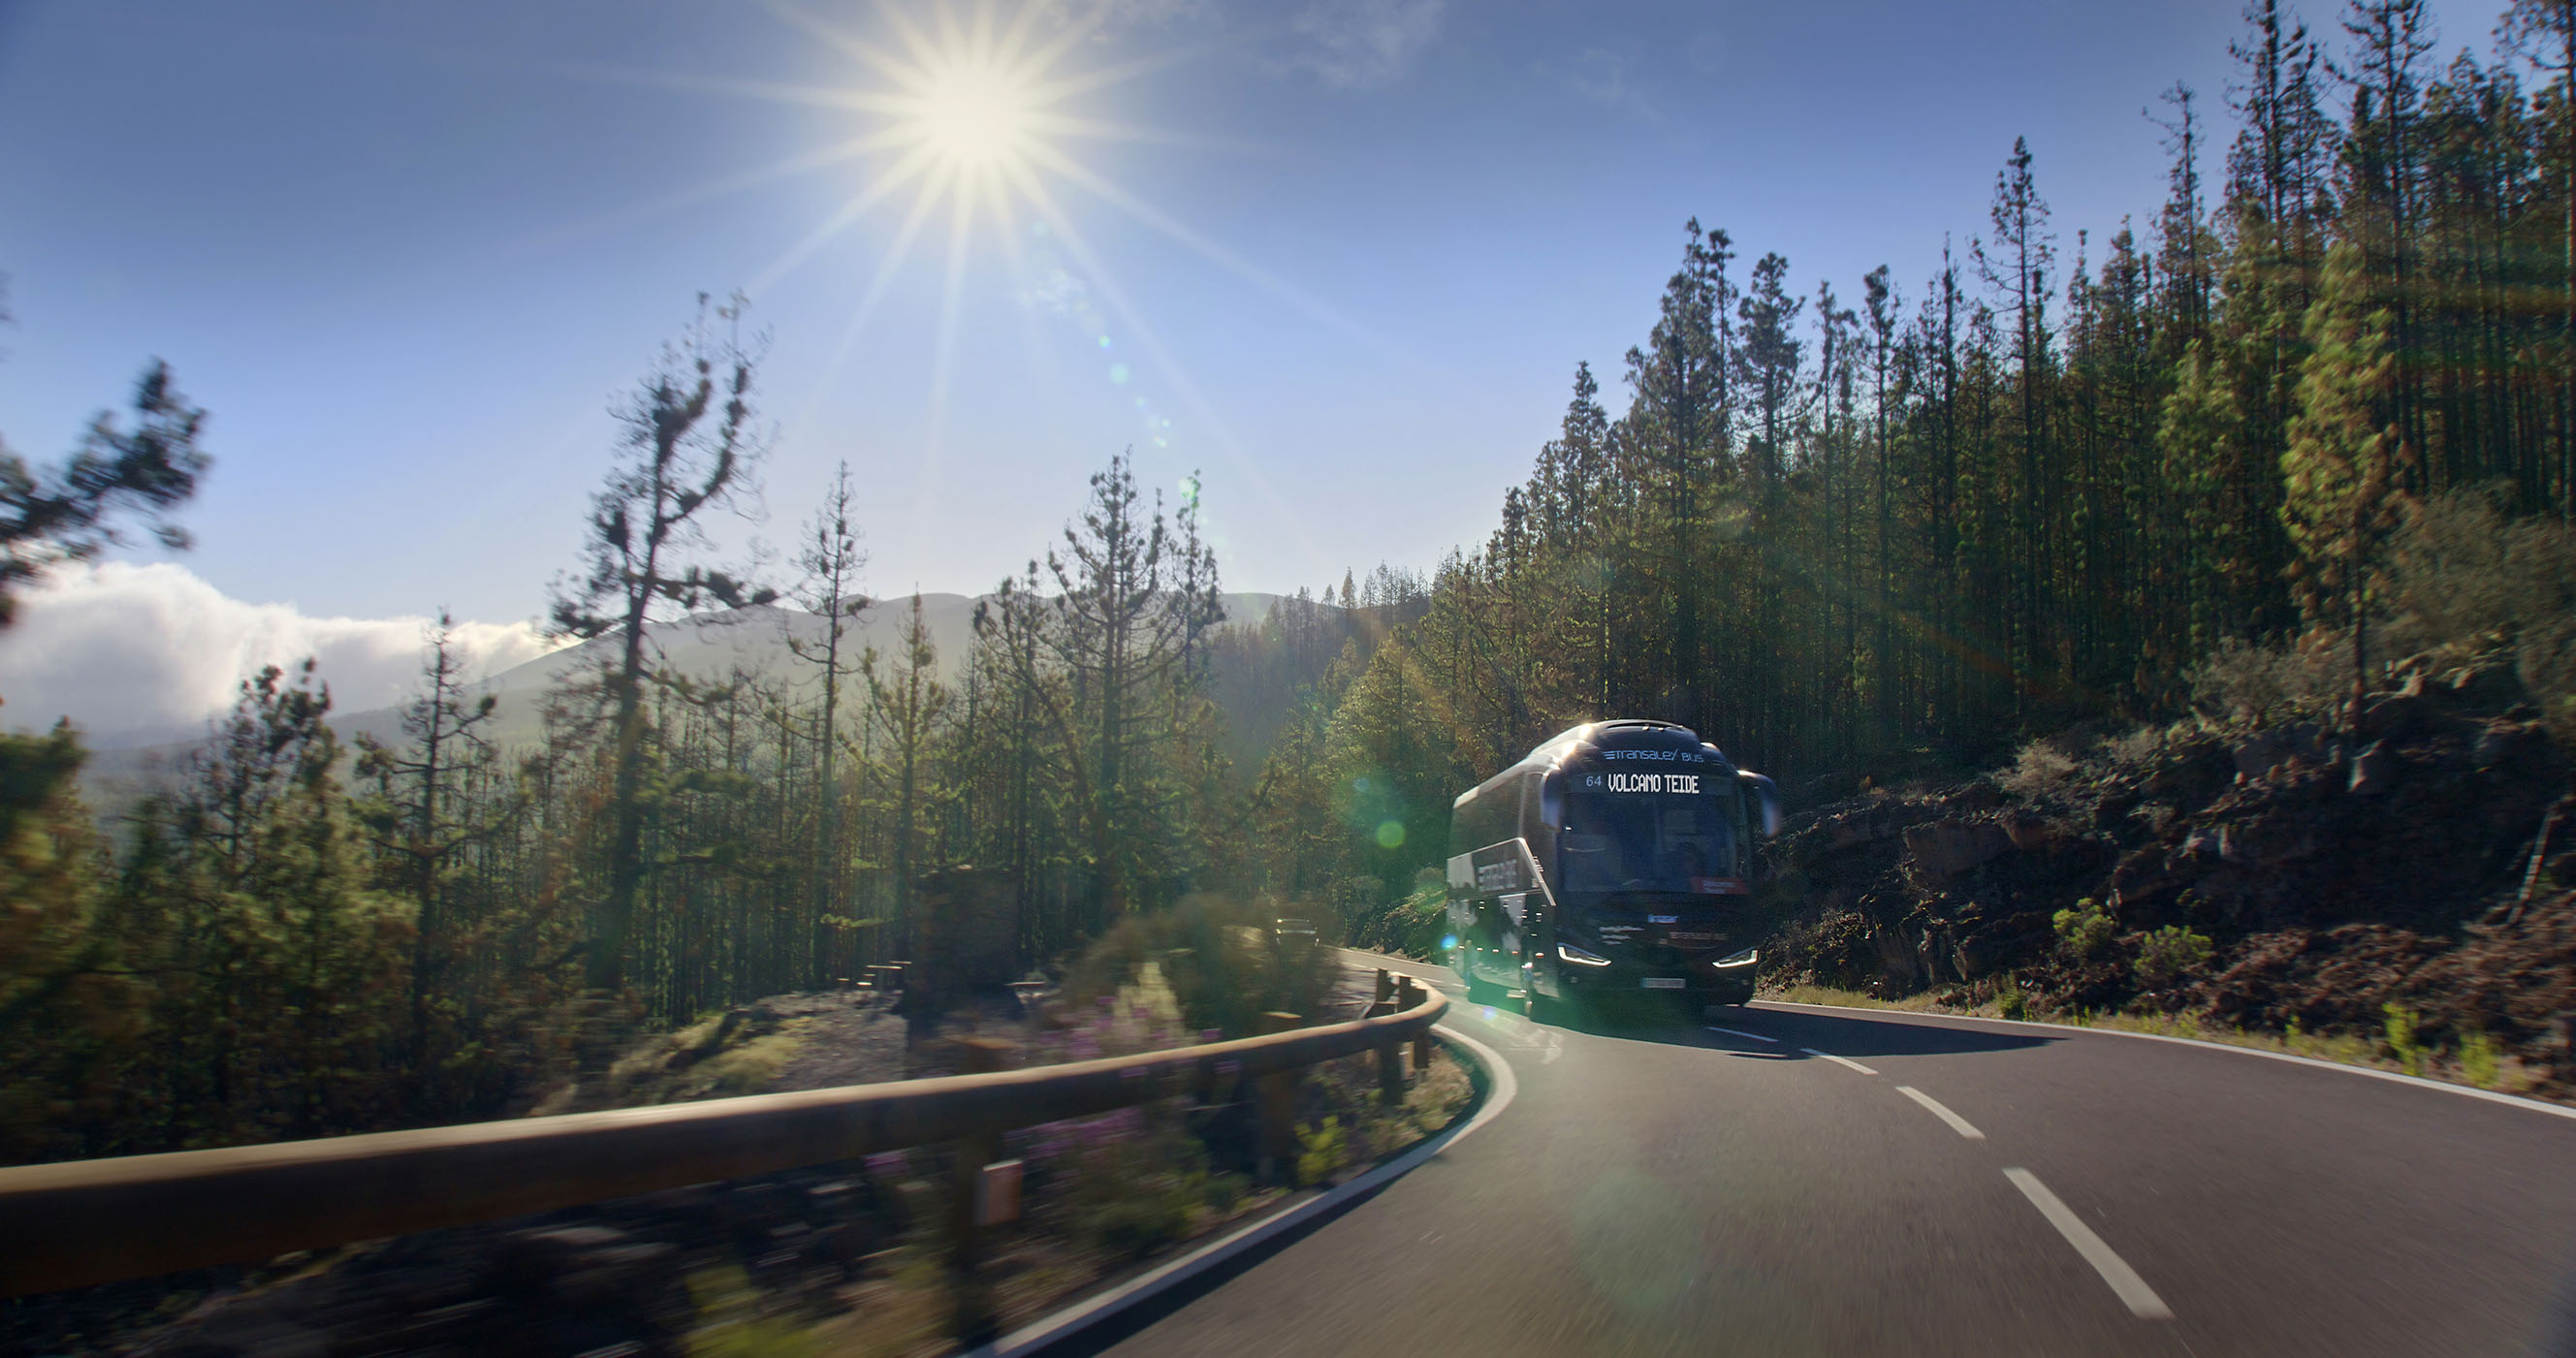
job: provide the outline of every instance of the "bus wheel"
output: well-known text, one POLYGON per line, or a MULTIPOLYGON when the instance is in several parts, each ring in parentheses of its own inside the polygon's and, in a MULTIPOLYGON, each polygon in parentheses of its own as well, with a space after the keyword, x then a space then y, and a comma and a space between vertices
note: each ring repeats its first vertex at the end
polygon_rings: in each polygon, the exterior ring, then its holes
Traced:
POLYGON ((1563 1000, 1546 997, 1533 988, 1526 993, 1525 1017, 1533 1023, 1561 1027, 1566 1016, 1566 1004, 1563 1000))

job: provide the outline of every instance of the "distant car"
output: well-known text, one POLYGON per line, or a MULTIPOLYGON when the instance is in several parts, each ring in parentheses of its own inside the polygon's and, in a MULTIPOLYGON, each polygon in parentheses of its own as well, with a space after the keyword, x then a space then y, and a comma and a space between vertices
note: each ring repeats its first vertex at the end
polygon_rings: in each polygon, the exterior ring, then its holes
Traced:
POLYGON ((1313 943, 1317 936, 1317 931, 1312 921, 1302 918, 1277 918, 1274 922, 1274 939, 1307 944, 1313 943))

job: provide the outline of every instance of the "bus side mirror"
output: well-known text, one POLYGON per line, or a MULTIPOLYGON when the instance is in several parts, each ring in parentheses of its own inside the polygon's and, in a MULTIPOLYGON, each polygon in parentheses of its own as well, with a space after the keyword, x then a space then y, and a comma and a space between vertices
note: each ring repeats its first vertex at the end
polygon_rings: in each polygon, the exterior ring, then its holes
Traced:
POLYGON ((1756 834, 1765 839, 1777 837, 1783 829, 1783 816, 1775 783, 1769 777, 1748 771, 1740 771, 1738 776, 1753 804, 1751 808, 1756 834))

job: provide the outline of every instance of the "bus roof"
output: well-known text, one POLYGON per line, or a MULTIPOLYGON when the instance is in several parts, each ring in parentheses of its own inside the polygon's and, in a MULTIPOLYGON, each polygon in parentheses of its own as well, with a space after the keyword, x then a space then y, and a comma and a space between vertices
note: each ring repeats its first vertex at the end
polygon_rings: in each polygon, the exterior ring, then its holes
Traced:
POLYGON ((1453 807, 1464 804, 1489 788, 1506 782, 1532 765, 1553 766, 1590 749, 1687 746, 1706 750, 1730 770, 1734 767, 1713 744, 1703 741, 1693 729, 1675 723, 1642 719, 1619 719, 1585 723, 1565 729, 1534 747, 1519 760, 1453 799, 1453 807))

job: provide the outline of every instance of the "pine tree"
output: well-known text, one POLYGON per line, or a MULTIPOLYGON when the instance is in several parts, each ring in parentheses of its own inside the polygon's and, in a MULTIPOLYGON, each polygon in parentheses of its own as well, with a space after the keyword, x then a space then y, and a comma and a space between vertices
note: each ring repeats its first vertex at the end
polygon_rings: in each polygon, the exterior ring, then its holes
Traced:
POLYGON ((824 619, 819 639, 788 633, 784 641, 792 656, 814 668, 820 681, 821 701, 812 742, 817 761, 814 856, 810 868, 811 980, 821 984, 838 974, 842 961, 831 954, 832 919, 843 914, 843 874, 837 757, 841 743, 841 695, 843 682, 861 674, 861 665, 845 655, 844 641, 852 623, 872 602, 853 588, 865 561, 853 519, 854 493, 847 461, 842 461, 814 520, 809 524, 796 561, 805 578, 797 599, 809 613, 824 619))
POLYGON ((155 360, 137 380, 132 402, 136 427, 124 432, 106 412, 94 418, 77 450, 56 472, 40 474, 0 444, 0 629, 13 623, 18 593, 59 564, 93 559, 102 549, 126 541, 120 519, 139 514, 151 521, 153 537, 166 547, 185 547, 189 538, 166 514, 191 497, 210 460, 197 444, 206 416, 177 390, 167 365, 155 360))
POLYGON ((861 665, 871 698, 871 717, 885 737, 893 797, 891 872, 894 897, 894 946, 902 956, 911 956, 917 941, 912 884, 919 870, 924 801, 923 775, 932 765, 932 747, 952 697, 937 677, 937 651, 923 617, 921 596, 916 590, 905 613, 894 656, 881 672, 877 654, 871 648, 861 665))
POLYGON ((2002 633, 2008 665, 2025 677, 2013 687, 2016 702, 2024 701, 2049 658, 2040 633, 2050 610, 2046 596, 2051 498, 2056 479, 2048 475, 2042 402, 2052 356, 2046 311, 2055 248, 2047 229, 2051 209, 2036 191, 2032 155, 2025 138, 2018 138, 2004 169, 1998 173, 1990 213, 1994 234, 1992 255, 1981 242, 1973 247, 1982 280, 2010 320, 2013 334, 2016 470, 2008 481, 1999 478, 1987 488, 2016 543, 2005 574, 2014 595, 2002 633))
POLYGON ((496 829, 498 808, 473 805, 470 788, 492 777, 498 754, 483 734, 497 707, 494 694, 468 699, 453 641, 454 619, 443 608, 430 630, 423 674, 427 689, 404 708, 400 722, 409 745, 396 749, 360 733, 356 773, 377 783, 376 798, 358 808, 358 816, 388 860, 390 884, 414 902, 413 941, 408 981, 409 1003, 407 1059, 417 1079, 436 1065, 429 1038, 431 1000, 452 960, 458 921, 451 918, 451 878, 459 849, 496 829))
POLYGON ((585 966, 593 989, 614 990, 623 983, 638 891, 646 870, 643 848, 648 751, 645 691, 655 663, 648 629, 652 623, 710 602, 729 607, 771 601, 775 591, 754 588, 719 570, 677 559, 705 542, 703 520, 743 491, 762 451, 751 402, 756 359, 736 335, 744 304, 739 298, 710 312, 702 294, 698 319, 648 376, 618 417, 625 430, 623 453, 592 503, 585 575, 554 586, 552 635, 581 639, 615 637, 618 649, 597 668, 598 698, 606 710, 613 778, 607 813, 612 824, 604 890, 598 902, 585 966))
POLYGON ((2283 457, 2283 523, 2299 555, 2295 581, 2300 605, 2313 627, 2350 631, 2354 684, 2350 717, 2356 721, 2367 686, 2369 601, 2388 546, 2407 509, 2406 485, 2414 454, 2398 422, 2392 309, 2373 295, 2361 247, 2339 244, 2328 256, 2321 295, 2310 311, 2306 331, 2312 351, 2303 366, 2300 410, 2291 423, 2289 446, 2283 457))
POLYGON ((2541 58, 2543 52, 2552 57, 2558 78, 2553 110, 2559 165, 2561 288, 2553 371, 2555 378, 2558 512, 2563 522, 2576 522, 2576 376, 2576 302, 2576 0, 2515 0, 2500 28, 2507 45, 2541 58))
POLYGON ((0 736, 8 748, 0 766, 0 911, 0 1163, 83 1153, 111 1104, 117 1055, 131 1034, 145 993, 133 981, 103 886, 111 876, 104 847, 72 780, 85 756, 67 724, 43 736, 0 736))

